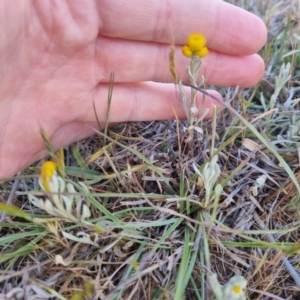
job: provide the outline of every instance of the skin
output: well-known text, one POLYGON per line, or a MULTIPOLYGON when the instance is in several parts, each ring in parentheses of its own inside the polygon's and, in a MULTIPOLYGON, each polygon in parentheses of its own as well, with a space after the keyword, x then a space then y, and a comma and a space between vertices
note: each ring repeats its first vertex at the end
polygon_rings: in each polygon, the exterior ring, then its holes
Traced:
MULTIPOLYGON (((99 119, 102 123, 106 118, 108 86, 110 74, 115 73, 115 81, 110 116, 110 123, 131 121, 173 119, 175 109, 180 118, 184 118, 184 114, 172 83, 172 76, 169 70, 169 49, 171 44, 175 44, 178 77, 187 82, 185 70, 189 60, 181 55, 181 49, 190 33, 199 32, 205 34, 210 52, 203 60, 202 70, 205 74, 207 84, 223 86, 253 86, 260 80, 264 71, 264 63, 256 53, 266 42, 266 27, 259 18, 241 9, 219 0, 190 0, 188 6, 180 0, 165 1, 115 0, 92 0, 88 1, 76 0, 1 0, 0 5, 0 156, 0 178, 9 177, 46 155, 39 128, 44 129, 56 149, 67 145, 93 134, 91 127, 97 128, 93 105, 94 101, 99 119)), ((214 101, 206 97, 206 106, 211 109, 214 101)), ((218 93, 211 91, 215 96, 220 97, 218 93)))

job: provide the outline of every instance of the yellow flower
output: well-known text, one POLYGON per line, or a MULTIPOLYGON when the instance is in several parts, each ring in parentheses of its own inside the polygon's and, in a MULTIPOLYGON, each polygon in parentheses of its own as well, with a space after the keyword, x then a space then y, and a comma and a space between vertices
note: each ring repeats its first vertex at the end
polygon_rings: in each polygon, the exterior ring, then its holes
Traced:
POLYGON ((40 175, 40 184, 43 189, 47 192, 51 192, 51 184, 54 174, 55 176, 56 170, 57 168, 55 163, 52 161, 47 161, 45 162, 44 162, 41 168, 40 175))
POLYGON ((206 39, 204 35, 199 33, 192 33, 194 34, 190 34, 187 40, 187 45, 183 46, 182 51, 183 55, 187 57, 191 57, 192 55, 196 55, 201 57, 201 58, 206 56, 208 53, 209 52, 207 47, 206 46, 206 39))
POLYGON ((246 300, 245 290, 247 283, 246 279, 243 276, 239 275, 235 275, 222 287, 223 289, 223 295, 224 299, 237 300, 246 300))
POLYGON ((243 291, 241 287, 237 285, 236 285, 232 287, 232 291, 236 294, 238 295, 242 293, 242 291, 243 291))

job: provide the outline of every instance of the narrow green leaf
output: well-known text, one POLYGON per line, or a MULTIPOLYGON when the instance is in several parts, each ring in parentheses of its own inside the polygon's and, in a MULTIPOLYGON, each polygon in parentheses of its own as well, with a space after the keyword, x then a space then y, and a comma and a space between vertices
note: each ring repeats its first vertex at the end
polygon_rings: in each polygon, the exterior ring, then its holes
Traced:
POLYGON ((32 220, 32 217, 28 214, 24 212, 19 208, 13 205, 8 205, 4 203, 0 203, 0 211, 2 211, 6 213, 11 216, 19 217, 23 218, 27 220, 32 220))

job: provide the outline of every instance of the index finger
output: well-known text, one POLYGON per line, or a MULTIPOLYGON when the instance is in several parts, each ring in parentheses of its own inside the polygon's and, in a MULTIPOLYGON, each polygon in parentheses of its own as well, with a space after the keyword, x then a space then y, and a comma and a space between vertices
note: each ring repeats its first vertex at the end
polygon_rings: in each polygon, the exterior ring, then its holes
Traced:
POLYGON ((208 47, 213 50, 233 55, 250 55, 260 50, 266 41, 266 28, 262 20, 256 16, 238 7, 232 5, 220 0, 190 0, 184 3, 182 0, 162 1, 157 1, 151 0, 147 1, 133 0, 129 1, 123 0, 98 0, 98 10, 103 23, 100 34, 105 36, 144 41, 150 41, 162 43, 166 43, 185 44, 187 36, 191 33, 196 32, 202 33, 206 36, 208 47))

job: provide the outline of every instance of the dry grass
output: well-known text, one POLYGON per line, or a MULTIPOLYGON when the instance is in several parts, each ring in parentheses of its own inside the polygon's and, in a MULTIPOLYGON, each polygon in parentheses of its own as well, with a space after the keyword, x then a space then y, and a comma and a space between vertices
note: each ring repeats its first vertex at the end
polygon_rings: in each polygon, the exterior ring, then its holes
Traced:
POLYGON ((186 137, 185 122, 174 121, 129 123, 109 128, 106 136, 100 133, 71 147, 66 150, 66 177, 69 182, 73 182, 92 214, 88 225, 81 221, 73 222, 66 218, 50 216, 44 211, 33 206, 28 200, 28 192, 41 196, 37 182, 37 167, 28 168, 19 177, 14 190, 12 181, 2 184, 0 189, 2 202, 10 202, 23 210, 24 215, 15 210, 7 216, 3 214, 0 224, 0 299, 15 299, 18 292, 21 299, 72 299, 120 299, 209 299, 211 289, 205 276, 210 272, 217 273, 219 282, 224 285, 234 274, 241 274, 248 280, 247 293, 248 299, 300 299, 299 256, 299 188, 294 184, 300 180, 299 159, 300 147, 299 128, 300 124, 299 103, 299 53, 282 58, 285 54, 298 48, 299 9, 297 1, 287 1, 280 3, 272 1, 241 1, 232 1, 260 15, 268 23, 270 35, 267 44, 261 53, 267 64, 266 76, 259 86, 251 89, 237 90, 229 88, 222 91, 228 104, 251 124, 247 127, 243 121, 229 110, 225 109, 218 113, 215 127, 211 121, 202 123, 203 135, 195 133, 192 156, 184 141, 186 137), (209 195, 210 207, 202 209, 206 192, 194 169, 193 164, 202 172, 205 166, 216 152, 219 157, 218 164, 221 170, 218 181, 224 189, 218 202, 214 191, 209 195), (279 92, 275 78, 279 74, 282 63, 291 63, 290 71, 291 77, 279 92), (61 232, 66 232, 75 236, 79 232, 84 232, 89 240, 81 243, 66 237, 61 232), (89 187, 89 192, 81 190, 77 183, 81 181, 89 187), (279 164, 278 156, 286 161, 287 165, 279 164), (58 254, 63 258, 63 264, 56 261, 58 254), (276 94, 275 103, 270 100, 276 94), (253 128, 258 129, 260 139, 253 128))

